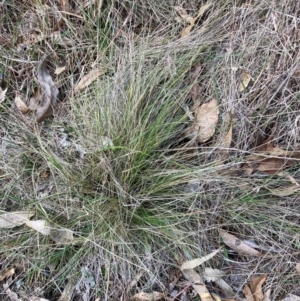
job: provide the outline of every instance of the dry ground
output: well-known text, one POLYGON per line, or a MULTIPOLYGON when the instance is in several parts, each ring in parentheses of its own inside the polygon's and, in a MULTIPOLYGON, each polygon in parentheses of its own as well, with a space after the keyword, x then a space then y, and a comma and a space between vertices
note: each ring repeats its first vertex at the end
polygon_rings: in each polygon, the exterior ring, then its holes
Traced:
POLYGON ((18 300, 8 292, 16 292, 20 300, 34 300, 33 296, 53 300, 130 300, 136 293, 163 293, 155 299, 176 300, 200 300, 179 268, 183 262, 206 255, 223 246, 214 257, 197 269, 203 280, 203 267, 210 267, 225 272, 223 278, 233 290, 233 297, 218 286, 216 281, 206 282, 207 290, 225 300, 251 300, 243 291, 252 276, 268 275, 262 288, 265 300, 283 300, 288 293, 300 296, 299 284, 300 242, 300 197, 299 193, 300 125, 299 115, 300 81, 300 2, 291 0, 223 0, 217 1, 97 0, 5 0, 0 3, 0 71, 2 79, 0 94, 0 226, 0 295, 1 300, 18 300), (7 226, 8 212, 26 211, 27 218, 7 226), (55 86, 59 93, 56 105, 41 113, 47 96, 54 102, 55 86), (243 252, 238 248, 242 241, 250 245, 259 253, 243 252), (233 246, 224 238, 224 231, 239 238, 233 246), (39 228, 30 224, 29 220, 39 222, 39 228), (11 276, 2 274, 11 270, 11 276))

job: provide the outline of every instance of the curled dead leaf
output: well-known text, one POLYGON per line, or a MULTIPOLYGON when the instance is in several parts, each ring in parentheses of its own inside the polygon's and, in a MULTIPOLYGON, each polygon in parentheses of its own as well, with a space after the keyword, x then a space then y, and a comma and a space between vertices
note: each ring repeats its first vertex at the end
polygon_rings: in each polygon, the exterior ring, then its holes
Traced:
POLYGON ((14 275, 15 273, 15 268, 11 268, 7 270, 4 270, 4 271, 0 273, 0 282, 7 278, 8 278, 14 275))
POLYGON ((22 97, 18 94, 20 93, 16 93, 15 100, 16 107, 17 107, 19 111, 23 114, 27 114, 30 110, 30 109, 21 98, 22 97))
POLYGON ((49 72, 47 68, 47 63, 49 58, 48 54, 41 62, 38 68, 38 80, 43 90, 42 101, 40 106, 37 110, 36 114, 37 122, 41 122, 52 115, 53 114, 53 110, 57 103, 57 100, 59 92, 53 81, 49 72))
POLYGON ((99 68, 92 70, 81 79, 75 86, 73 90, 74 94, 75 94, 81 90, 88 86, 98 78, 104 74, 105 73, 103 69, 104 68, 99 68))
POLYGON ((251 277, 250 282, 250 288, 253 295, 255 301, 262 301, 264 297, 264 294, 262 290, 262 286, 264 283, 268 275, 269 274, 263 274, 263 275, 251 277))
POLYGON ((221 237, 226 245, 235 251, 241 254, 255 256, 261 256, 264 255, 260 252, 251 247, 235 236, 229 233, 222 229, 219 229, 219 232, 221 237))

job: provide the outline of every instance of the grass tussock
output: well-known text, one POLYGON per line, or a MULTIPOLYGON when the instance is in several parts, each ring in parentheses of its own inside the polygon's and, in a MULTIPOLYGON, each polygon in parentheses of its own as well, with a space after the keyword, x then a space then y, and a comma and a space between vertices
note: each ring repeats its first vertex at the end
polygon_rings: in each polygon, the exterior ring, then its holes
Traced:
MULTIPOLYGON (((248 259, 227 249, 209 262, 211 267, 227 270, 227 281, 239 296, 246 281, 254 274, 269 273, 266 287, 272 289, 272 300, 278 300, 288 293, 297 294, 299 278, 295 269, 299 247, 299 193, 283 196, 274 192, 291 186, 287 174, 299 183, 299 163, 276 175, 262 173, 246 174, 242 168, 248 157, 262 142, 271 137, 272 143, 290 151, 299 151, 299 33, 297 28, 300 9, 295 1, 218 1, 200 18, 189 36, 180 40, 180 33, 186 24, 175 22, 177 1, 106 1, 85 5, 76 1, 70 1, 72 13, 66 14, 57 1, 24 1, 6 0, 0 7, 1 25, 0 70, 4 75, 8 91, 0 109, 1 138, 0 151, 0 209, 8 212, 29 209, 35 211, 35 219, 45 220, 55 229, 68 229, 74 231, 74 241, 69 244, 57 244, 50 238, 23 226, 12 229, 1 229, 0 270, 16 265, 22 283, 18 293, 22 296, 32 295, 37 287, 43 297, 56 301, 67 284, 72 286, 72 300, 89 300, 97 297, 101 300, 117 300, 127 290, 128 297, 138 291, 166 290, 181 262, 208 254, 222 245, 218 232, 219 227, 243 239, 254 240, 265 252, 267 257, 248 259), (36 70, 39 62, 45 53, 51 53, 50 71, 60 91, 60 101, 53 117, 40 124, 35 123, 33 114, 23 115, 14 107, 14 92, 19 91, 24 99, 30 99, 38 85, 36 70), (201 62, 199 99, 202 104, 214 98, 218 100, 220 112, 216 133, 208 142, 196 145, 183 136, 191 122, 186 107, 192 110, 191 89, 192 66, 201 62), (227 161, 219 160, 217 151, 226 128, 228 112, 232 114, 233 134, 227 161), (75 96, 71 89, 91 68, 103 68, 105 74, 75 96), (248 87, 241 93, 238 88, 242 72, 250 74, 252 79, 248 87), (68 68, 62 73, 54 76, 54 67, 65 61, 68 68), (141 274, 137 287, 127 289, 132 279, 141 274), (93 284, 86 285, 87 273, 92 273, 93 284), (31 42, 38 37, 43 36, 40 41, 31 42)), ((194 17, 199 9, 198 1, 189 0, 183 6, 194 17)))

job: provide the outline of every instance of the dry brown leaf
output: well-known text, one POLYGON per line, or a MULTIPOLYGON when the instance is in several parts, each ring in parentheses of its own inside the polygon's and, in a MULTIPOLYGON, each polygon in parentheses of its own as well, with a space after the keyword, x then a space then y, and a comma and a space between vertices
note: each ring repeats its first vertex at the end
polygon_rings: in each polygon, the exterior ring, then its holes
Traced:
POLYGON ((9 269, 4 271, 0 273, 0 282, 7 278, 8 278, 15 274, 15 268, 11 268, 9 269))
POLYGON ((235 236, 225 231, 226 230, 219 229, 220 236, 221 236, 225 244, 232 249, 237 252, 241 254, 255 256, 262 256, 263 254, 249 246, 235 236))
POLYGON ((264 294, 262 290, 262 286, 266 279, 268 275, 269 274, 263 274, 265 275, 255 276, 251 277, 250 282, 250 288, 253 295, 255 301, 262 301, 264 297, 264 294))
POLYGON ((159 300, 165 297, 163 293, 154 291, 155 292, 150 293, 146 293, 142 292, 135 294, 131 299, 131 300, 146 301, 154 301, 159 300))
POLYGON ((241 76, 241 81, 239 85, 239 92, 243 92, 248 86, 251 80, 251 76, 248 74, 249 73, 243 72, 241 76))
POLYGON ((197 141, 200 143, 206 142, 208 140, 214 135, 216 127, 218 121, 219 111, 218 103, 216 99, 214 99, 209 102, 201 105, 201 106, 196 109, 195 113, 195 117, 194 132, 197 136, 197 141))
POLYGON ((74 94, 75 94, 81 90, 88 86, 98 78, 104 74, 105 73, 103 69, 104 68, 99 68, 92 70, 81 79, 75 86, 73 90, 74 94))
POLYGON ((20 93, 16 93, 15 100, 16 107, 17 107, 19 111, 23 114, 27 114, 30 110, 30 109, 21 98, 19 94, 20 93))
POLYGON ((22 225, 27 220, 31 218, 35 213, 31 211, 20 211, 16 212, 7 212, 0 214, 0 228, 11 228, 22 225))
POLYGON ((0 103, 1 103, 5 100, 5 96, 7 91, 7 87, 6 89, 2 89, 0 86, 0 103))
POLYGON ((199 18, 209 9, 212 4, 212 2, 210 2, 200 7, 200 8, 196 17, 194 18, 189 15, 182 7, 178 6, 176 6, 174 7, 179 14, 182 19, 187 22, 191 24, 190 25, 183 29, 181 33, 181 36, 182 38, 188 36, 195 25, 195 23, 197 20, 199 18))
POLYGON ((250 288, 249 286, 245 284, 243 289, 243 293, 247 300, 248 301, 255 301, 250 288))
POLYGON ((38 80, 43 90, 43 93, 41 105, 37 110, 36 114, 37 122, 41 122, 52 115, 53 114, 53 110, 57 103, 57 100, 59 92, 53 81, 49 72, 47 68, 47 63, 49 58, 48 54, 42 61, 39 66, 38 69, 38 80))
MULTIPOLYGON (((287 151, 283 149, 276 146, 267 145, 264 149, 264 151, 260 151, 252 155, 248 156, 247 157, 246 165, 242 168, 250 174, 254 171, 259 171, 264 172, 270 174, 276 174, 280 173, 283 169, 299 163, 300 155, 300 151, 287 151)), ((292 177, 289 175, 289 181, 292 181, 292 177)), ((260 147, 256 148, 259 149, 260 147)))

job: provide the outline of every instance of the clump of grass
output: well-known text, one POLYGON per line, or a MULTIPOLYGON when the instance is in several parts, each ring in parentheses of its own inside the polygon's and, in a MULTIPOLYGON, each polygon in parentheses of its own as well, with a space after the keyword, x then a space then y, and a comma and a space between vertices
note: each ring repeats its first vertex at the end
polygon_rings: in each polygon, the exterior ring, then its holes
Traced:
MULTIPOLYGON (((232 274, 242 273, 238 283, 232 283, 239 291, 252 273, 269 272, 275 300, 281 293, 293 292, 297 274, 292 271, 294 260, 291 253, 299 250, 298 195, 279 198, 271 190, 289 184, 285 178, 262 175, 247 176, 239 169, 245 161, 245 156, 272 132, 274 142, 286 149, 297 149, 298 141, 285 133, 292 130, 299 111, 299 105, 296 98, 298 85, 291 71, 295 69, 295 51, 288 56, 283 46, 272 52, 270 45, 283 45, 278 32, 269 33, 273 25, 272 13, 278 16, 277 28, 286 29, 287 19, 295 10, 292 5, 279 12, 265 0, 248 6, 241 1, 222 1, 214 4, 210 10, 198 23, 190 37, 178 39, 184 24, 175 23, 172 7, 179 4, 172 0, 159 3, 155 1, 128 2, 106 1, 95 18, 93 7, 81 9, 81 18, 67 17, 63 26, 69 42, 64 44, 54 39, 55 55, 69 58, 69 68, 61 82, 61 91, 66 99, 59 106, 52 119, 38 126, 29 118, 9 109, 12 94, 1 108, 1 190, 1 210, 35 209, 37 218, 46 220, 55 228, 66 228, 75 232, 74 244, 58 245, 49 238, 22 227, 8 231, 1 230, 3 245, 0 255, 3 260, 1 270, 12 264, 22 265, 29 294, 33 281, 43 290, 45 298, 56 299, 67 283, 74 285, 74 300, 97 297, 116 300, 125 291, 124 287, 142 271, 144 275, 139 282, 139 290, 164 289, 172 277, 172 269, 186 260, 201 256, 221 246, 217 228, 226 229, 241 238, 253 238, 263 247, 277 247, 279 257, 254 259, 243 270, 236 262, 249 260, 228 251, 214 259, 210 264, 216 268, 226 268, 231 259, 235 262, 232 274), (190 72, 193 65, 200 61, 204 67, 199 79, 201 91, 200 98, 202 103, 213 97, 218 99, 221 112, 217 133, 208 143, 191 147, 183 137, 184 130, 191 124, 185 110, 186 105, 192 107, 190 96, 190 72), (216 159, 215 153, 222 124, 229 110, 233 115, 233 138, 228 160, 224 163, 216 159), (72 81, 76 82, 84 68, 88 70, 93 63, 104 68, 105 74, 78 95, 72 95, 72 81), (238 93, 239 73, 246 70, 254 79, 244 93, 238 93), (86 289, 82 269, 87 267, 92 272, 96 285, 86 289), (281 269, 282 273, 274 272, 275 268, 281 269), (279 63, 272 69, 277 59, 279 63)), ((43 42, 25 50, 23 60, 10 61, 9 55, 17 55, 13 47, 0 59, 3 65, 19 69, 34 70, 41 53, 53 51, 43 42), (26 64, 25 55, 37 59, 26 64)), ((186 8, 194 16, 199 8, 198 1, 187 1, 186 8)), ((288 170, 295 179, 299 178, 297 166, 288 170)), ((16 90, 24 78, 20 76, 11 85, 16 90)), ((15 23, 8 22, 10 14, 6 10, 5 25, 15 27, 15 23)), ((14 1, 8 1, 7 8, 17 5, 14 1)), ((19 11, 23 13, 29 9, 25 4, 19 11)))

